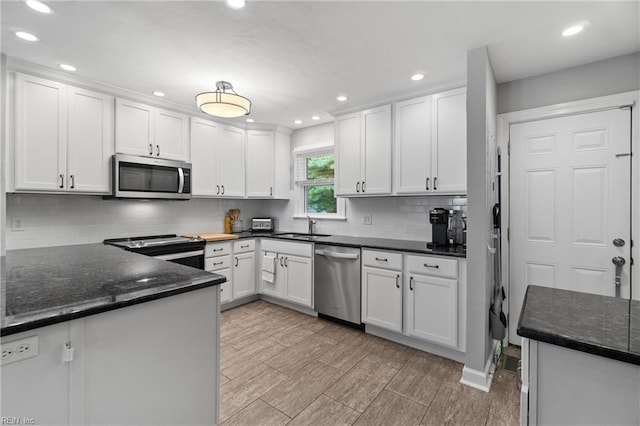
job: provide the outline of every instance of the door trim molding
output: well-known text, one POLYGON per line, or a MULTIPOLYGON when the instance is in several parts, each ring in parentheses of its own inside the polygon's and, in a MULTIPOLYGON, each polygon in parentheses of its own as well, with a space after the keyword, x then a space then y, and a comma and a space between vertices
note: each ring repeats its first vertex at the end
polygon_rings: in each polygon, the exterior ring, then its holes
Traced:
MULTIPOLYGON (((638 105, 640 100, 640 90, 598 97, 500 114, 497 115, 497 145, 503 154, 503 166, 501 192, 501 239, 502 247, 501 262, 502 282, 507 294, 507 302, 503 308, 509 317, 510 270, 509 265, 510 248, 508 238, 510 207, 509 191, 510 185, 510 160, 509 149, 510 125, 515 124, 578 114, 631 106, 635 106, 632 111, 632 151, 636 150, 638 138, 638 123, 640 116, 638 105)), ((640 179, 639 174, 640 156, 636 154, 632 160, 632 221, 636 218, 640 209, 640 179)), ((639 259, 640 241, 640 224, 637 220, 632 223, 632 238, 636 243, 632 250, 632 258, 639 259)), ((632 298, 640 301, 640 277, 639 268, 632 268, 631 278, 632 282, 632 298)), ((503 342, 509 345, 509 330, 503 342)))

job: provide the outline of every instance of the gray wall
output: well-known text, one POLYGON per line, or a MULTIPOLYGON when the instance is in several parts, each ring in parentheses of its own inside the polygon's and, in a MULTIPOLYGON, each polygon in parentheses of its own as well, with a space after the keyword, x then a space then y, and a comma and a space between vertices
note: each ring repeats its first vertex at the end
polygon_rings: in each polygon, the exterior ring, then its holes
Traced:
POLYGON ((640 52, 617 57, 559 71, 504 83, 500 84, 497 91, 497 113, 503 113, 585 99, 636 90, 640 89, 640 52))
POLYGON ((467 175, 468 201, 467 260, 468 291, 467 296, 467 341, 466 368, 482 373, 491 355, 492 338, 489 336, 488 311, 491 301, 491 270, 487 247, 490 243, 491 220, 489 212, 493 197, 490 189, 492 164, 492 159, 495 155, 495 115, 496 83, 486 47, 482 47, 468 52, 467 61, 467 175))

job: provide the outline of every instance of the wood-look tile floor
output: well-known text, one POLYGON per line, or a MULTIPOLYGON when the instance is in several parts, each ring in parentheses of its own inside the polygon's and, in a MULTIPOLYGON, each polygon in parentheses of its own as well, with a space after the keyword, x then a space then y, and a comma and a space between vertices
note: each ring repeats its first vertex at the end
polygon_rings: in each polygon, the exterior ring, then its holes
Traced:
POLYGON ((519 421, 519 395, 516 373, 498 368, 490 394, 460 384, 462 364, 369 335, 359 331, 262 301, 257 301, 222 313, 221 330, 221 387, 220 422, 225 425, 439 425, 517 425, 519 421))

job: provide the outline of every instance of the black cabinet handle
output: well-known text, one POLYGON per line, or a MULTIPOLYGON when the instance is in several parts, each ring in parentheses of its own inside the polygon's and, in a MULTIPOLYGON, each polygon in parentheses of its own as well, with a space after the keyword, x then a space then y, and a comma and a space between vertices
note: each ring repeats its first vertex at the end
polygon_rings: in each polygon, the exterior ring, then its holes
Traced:
POLYGON ((365 190, 365 181, 362 181, 362 191, 364 194, 365 190))
POLYGON ((396 277, 396 286, 399 290, 400 287, 399 282, 399 277, 400 277, 399 273, 396 277))
POLYGON ((433 188, 435 190, 437 190, 437 177, 434 177, 433 188))
POLYGON ((60 188, 64 188, 64 176, 65 175, 61 174, 59 175, 60 181, 59 189, 60 188))
POLYGON ((222 191, 221 195, 224 195, 225 191, 225 188, 223 184, 221 187, 222 191))
POLYGON ((377 261, 388 262, 388 259, 386 258, 381 258, 375 257, 376 262, 377 261))
POLYGON ((432 268, 439 269, 439 265, 431 265, 426 263, 425 262, 424 267, 428 268, 432 268))
POLYGON ((411 291, 413 291, 413 277, 410 277, 410 281, 409 286, 411 291))
POLYGON ((70 175, 70 188, 73 189, 75 188, 75 179, 74 175, 70 175))
POLYGON ((426 180, 426 190, 429 190, 429 179, 431 178, 427 177, 426 180))
POLYGON ((357 182, 356 187, 356 192, 358 192, 359 194, 360 190, 360 182, 357 182))
POLYGON ((236 255, 235 257, 235 267, 238 267, 239 263, 238 257, 236 255))

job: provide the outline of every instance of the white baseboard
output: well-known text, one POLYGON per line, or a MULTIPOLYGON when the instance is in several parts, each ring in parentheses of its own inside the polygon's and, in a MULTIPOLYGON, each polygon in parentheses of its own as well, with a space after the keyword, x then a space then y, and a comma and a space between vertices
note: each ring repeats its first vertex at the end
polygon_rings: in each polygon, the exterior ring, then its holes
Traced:
POLYGON ((311 308, 306 307, 299 305, 263 294, 260 294, 260 299, 278 305, 300 312, 308 315, 317 317, 318 313, 311 308))
POLYGON ((460 383, 481 390, 488 393, 490 390, 496 366, 495 362, 496 356, 496 352, 500 350, 500 341, 494 341, 493 348, 491 355, 487 361, 483 371, 475 370, 470 368, 465 365, 460 383))

